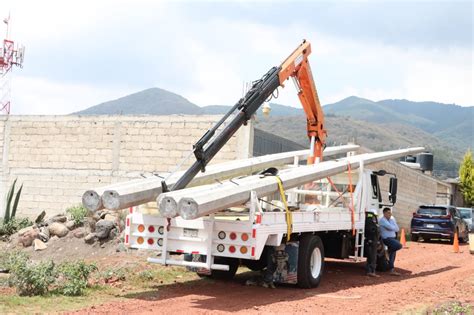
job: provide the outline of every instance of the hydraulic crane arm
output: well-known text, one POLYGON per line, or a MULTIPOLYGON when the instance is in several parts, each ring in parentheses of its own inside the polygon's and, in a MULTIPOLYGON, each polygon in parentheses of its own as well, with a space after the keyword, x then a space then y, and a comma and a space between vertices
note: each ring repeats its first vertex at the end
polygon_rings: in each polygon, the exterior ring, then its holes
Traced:
MULTIPOLYGON (((200 170, 204 172, 206 166, 242 125, 246 123, 258 109, 272 94, 279 86, 284 86, 284 81, 292 77, 296 85, 299 97, 307 117, 307 123, 308 135, 311 141, 311 154, 308 163, 313 165, 315 158, 322 159, 322 151, 324 147, 326 132, 323 127, 324 118, 307 58, 311 51, 310 43, 305 41, 278 67, 271 68, 260 80, 254 81, 250 89, 213 128, 207 131, 199 141, 193 147, 196 161, 174 185, 171 190, 178 190, 187 186, 200 170), (236 114, 225 127, 212 139, 221 125, 234 113, 236 114)), ((163 191, 168 191, 166 183, 162 181, 163 191)))
POLYGON ((319 99, 308 59, 308 56, 311 52, 311 47, 308 42, 305 41, 282 63, 279 75, 280 83, 283 87, 285 80, 292 78, 296 86, 299 98, 305 112, 307 120, 307 132, 311 145, 311 154, 308 160, 308 164, 313 164, 316 159, 322 160, 326 136, 327 134, 324 128, 324 114, 319 99))

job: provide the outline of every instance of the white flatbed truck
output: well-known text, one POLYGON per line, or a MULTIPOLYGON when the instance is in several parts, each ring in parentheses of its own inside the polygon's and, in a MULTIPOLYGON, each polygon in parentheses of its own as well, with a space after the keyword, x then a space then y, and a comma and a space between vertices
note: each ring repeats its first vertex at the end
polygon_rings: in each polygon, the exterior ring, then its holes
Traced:
MULTIPOLYGON (((126 220, 125 244, 132 248, 153 250, 160 253, 159 257, 147 258, 149 262, 165 265, 176 265, 194 268, 198 273, 223 278, 233 278, 240 263, 254 270, 262 270, 267 267, 269 257, 266 250, 271 249, 273 254, 271 258, 277 266, 274 275, 274 282, 292 283, 304 288, 314 287, 318 285, 323 274, 325 257, 359 260, 364 256, 364 235, 366 211, 383 207, 378 178, 378 173, 361 167, 358 172, 340 174, 331 178, 311 183, 314 189, 303 188, 289 190, 285 193, 291 215, 291 222, 288 222, 287 213, 280 197, 274 200, 267 198, 260 198, 252 191, 249 202, 245 205, 192 220, 185 220, 180 217, 172 218, 168 227, 168 220, 163 217, 138 213, 131 213, 126 220), (194 259, 178 259, 176 254, 187 254, 194 259), (312 203, 305 202, 305 198, 312 198, 312 203), (289 239, 287 237, 290 228, 291 232, 289 239), (350 182, 355 183, 351 189, 350 182)), ((396 188, 396 178, 391 183, 391 200, 395 202, 396 188)))

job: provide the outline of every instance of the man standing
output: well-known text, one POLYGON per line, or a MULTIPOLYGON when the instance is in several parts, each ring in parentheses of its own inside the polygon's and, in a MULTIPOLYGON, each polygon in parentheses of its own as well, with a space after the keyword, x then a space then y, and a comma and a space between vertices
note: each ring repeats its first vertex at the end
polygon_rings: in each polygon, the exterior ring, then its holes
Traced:
POLYGON ((366 212, 365 229, 365 241, 367 261, 366 266, 366 272, 367 276, 372 277, 380 277, 375 273, 376 269, 377 247, 379 238, 377 216, 377 210, 373 209, 370 211, 366 212))
POLYGON ((399 232, 399 228, 394 217, 392 215, 390 208, 387 207, 383 209, 383 217, 379 221, 381 237, 383 242, 388 248, 389 258, 389 262, 390 274, 396 276, 400 276, 400 274, 394 270, 394 264, 396 256, 396 252, 402 248, 401 244, 396 238, 396 233, 399 232))

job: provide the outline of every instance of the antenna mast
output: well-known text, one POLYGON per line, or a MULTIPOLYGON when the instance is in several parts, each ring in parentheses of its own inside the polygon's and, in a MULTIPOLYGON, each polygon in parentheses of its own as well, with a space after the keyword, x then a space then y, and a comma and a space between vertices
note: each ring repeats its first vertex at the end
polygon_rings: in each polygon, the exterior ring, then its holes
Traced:
POLYGON ((19 46, 15 47, 14 41, 9 39, 9 31, 10 15, 2 21, 6 24, 6 36, 3 42, 3 46, 0 52, 0 114, 4 114, 9 115, 11 110, 11 103, 10 99, 11 93, 11 77, 12 67, 15 66, 22 68, 24 57, 24 53, 25 49, 24 46, 19 46))

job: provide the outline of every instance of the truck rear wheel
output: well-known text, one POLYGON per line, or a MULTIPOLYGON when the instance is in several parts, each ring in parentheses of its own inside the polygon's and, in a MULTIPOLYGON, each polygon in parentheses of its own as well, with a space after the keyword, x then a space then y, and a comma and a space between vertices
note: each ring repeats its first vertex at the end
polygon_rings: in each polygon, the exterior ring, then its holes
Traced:
POLYGON ((311 288, 319 286, 324 269, 324 248, 323 243, 319 236, 315 235, 303 235, 299 243, 298 256, 298 265, 297 274, 298 286, 302 288, 311 288))
POLYGON ((215 257, 214 259, 214 263, 217 264, 229 265, 229 269, 228 271, 220 270, 212 270, 211 273, 210 277, 215 279, 224 280, 231 280, 235 275, 239 266, 239 259, 234 258, 222 257, 215 257))
POLYGON ((267 266, 267 256, 268 248, 269 247, 265 246, 259 260, 242 259, 241 261, 243 265, 253 271, 260 271, 266 268, 267 266))

